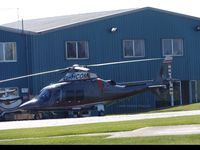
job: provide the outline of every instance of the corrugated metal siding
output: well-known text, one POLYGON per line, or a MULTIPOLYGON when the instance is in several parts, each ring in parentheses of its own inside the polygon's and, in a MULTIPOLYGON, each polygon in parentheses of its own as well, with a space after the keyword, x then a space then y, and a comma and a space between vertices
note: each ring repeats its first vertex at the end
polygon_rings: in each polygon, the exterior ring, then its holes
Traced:
MULTIPOLYGON (((27 74, 27 58, 26 47, 25 42, 26 42, 24 34, 20 34, 8 32, 0 30, 0 42, 16 42, 17 50, 17 62, 0 62, 0 71, 1 69, 0 76, 0 80, 11 78, 24 75, 27 74)), ((21 79, 19 80, 11 81, 6 83, 2 83, 1 82, 0 87, 18 87, 20 91, 20 88, 28 88, 27 79, 21 79)))
POLYGON ((138 95, 137 95, 132 98, 131 97, 126 99, 124 99, 120 101, 111 103, 106 105, 105 109, 106 113, 106 114, 127 113, 137 112, 148 111, 154 108, 155 108, 155 104, 154 97, 153 95, 149 93, 144 93, 146 94, 138 95))

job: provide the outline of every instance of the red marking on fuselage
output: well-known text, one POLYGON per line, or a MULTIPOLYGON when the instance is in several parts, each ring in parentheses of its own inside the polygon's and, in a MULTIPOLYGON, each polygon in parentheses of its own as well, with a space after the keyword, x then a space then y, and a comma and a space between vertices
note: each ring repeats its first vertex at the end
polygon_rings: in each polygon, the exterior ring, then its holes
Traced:
POLYGON ((103 81, 101 79, 97 79, 97 84, 99 89, 102 90, 103 88, 103 81))

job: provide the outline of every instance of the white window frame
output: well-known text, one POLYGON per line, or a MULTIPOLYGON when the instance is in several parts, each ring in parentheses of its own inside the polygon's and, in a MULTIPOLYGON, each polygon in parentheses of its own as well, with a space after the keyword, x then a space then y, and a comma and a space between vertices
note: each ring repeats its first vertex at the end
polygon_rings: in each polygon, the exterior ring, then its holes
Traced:
POLYGON ((17 62, 17 46, 16 42, 0 42, 1 45, 2 43, 3 47, 3 60, 0 60, 0 63, 5 62, 17 62), (5 45, 10 43, 14 43, 16 47, 16 59, 12 60, 6 60, 6 59, 5 56, 6 58, 5 51, 5 45))
POLYGON ((184 48, 183 39, 181 38, 177 38, 175 39, 162 39, 162 52, 163 56, 178 56, 183 56, 184 48), (174 52, 174 40, 181 40, 182 42, 182 54, 180 55, 175 54, 177 55, 175 55, 174 52), (172 52, 172 54, 168 55, 165 54, 164 51, 164 40, 170 40, 172 52))
POLYGON ((145 41, 144 39, 138 39, 130 40, 126 39, 128 40, 123 40, 123 57, 126 58, 140 58, 145 57, 145 41), (135 41, 137 41, 138 40, 143 41, 144 43, 144 52, 142 56, 136 56, 135 53, 135 41), (133 48, 132 51, 133 49, 133 56, 125 56, 125 43, 124 45, 125 41, 131 41, 133 45, 132 44, 133 48))
POLYGON ((66 60, 82 60, 89 59, 89 45, 88 41, 66 41, 65 44, 66 58, 66 60), (78 42, 86 42, 87 43, 87 47, 86 54, 87 52, 87 57, 83 58, 79 58, 78 53, 78 42), (74 42, 76 45, 76 57, 74 58, 69 58, 68 55, 67 43, 71 43, 69 42, 74 42))

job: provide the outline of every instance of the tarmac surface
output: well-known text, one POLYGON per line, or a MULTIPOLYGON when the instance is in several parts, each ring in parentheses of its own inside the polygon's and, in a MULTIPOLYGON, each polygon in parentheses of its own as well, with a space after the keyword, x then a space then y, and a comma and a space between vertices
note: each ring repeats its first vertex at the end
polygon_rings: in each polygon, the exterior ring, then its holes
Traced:
POLYGON ((104 116, 102 117, 95 117, 75 118, 58 119, 38 120, 34 120, 18 121, 0 122, 0 130, 18 129, 29 128, 45 127, 58 126, 74 125, 83 124, 97 123, 110 122, 126 121, 135 120, 151 119, 156 118, 163 118, 176 117, 183 116, 200 115, 200 110, 195 110, 191 111, 184 111, 174 112, 154 113, 145 113, 141 114, 125 115, 104 116))
POLYGON ((200 125, 177 125, 175 126, 161 126, 149 127, 141 128, 136 130, 130 131, 117 132, 103 133, 87 134, 77 135, 80 136, 109 136, 106 138, 122 138, 139 137, 157 136, 175 135, 185 135, 196 134, 200 134, 200 125))
POLYGON ((185 135, 196 134, 200 134, 200 125, 178 125, 176 126, 163 126, 151 127, 147 127, 132 131, 122 132, 117 132, 112 134, 107 138, 120 138, 137 137, 141 137, 154 136, 158 136, 175 135, 185 135))

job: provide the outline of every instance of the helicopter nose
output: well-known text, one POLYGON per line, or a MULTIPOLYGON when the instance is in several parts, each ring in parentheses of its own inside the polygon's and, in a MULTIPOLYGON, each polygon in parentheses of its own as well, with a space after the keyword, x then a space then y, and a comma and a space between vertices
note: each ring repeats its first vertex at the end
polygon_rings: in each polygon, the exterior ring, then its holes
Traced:
POLYGON ((30 110, 35 108, 38 107, 38 100, 35 98, 31 100, 26 102, 19 106, 19 109, 24 110, 30 110))

